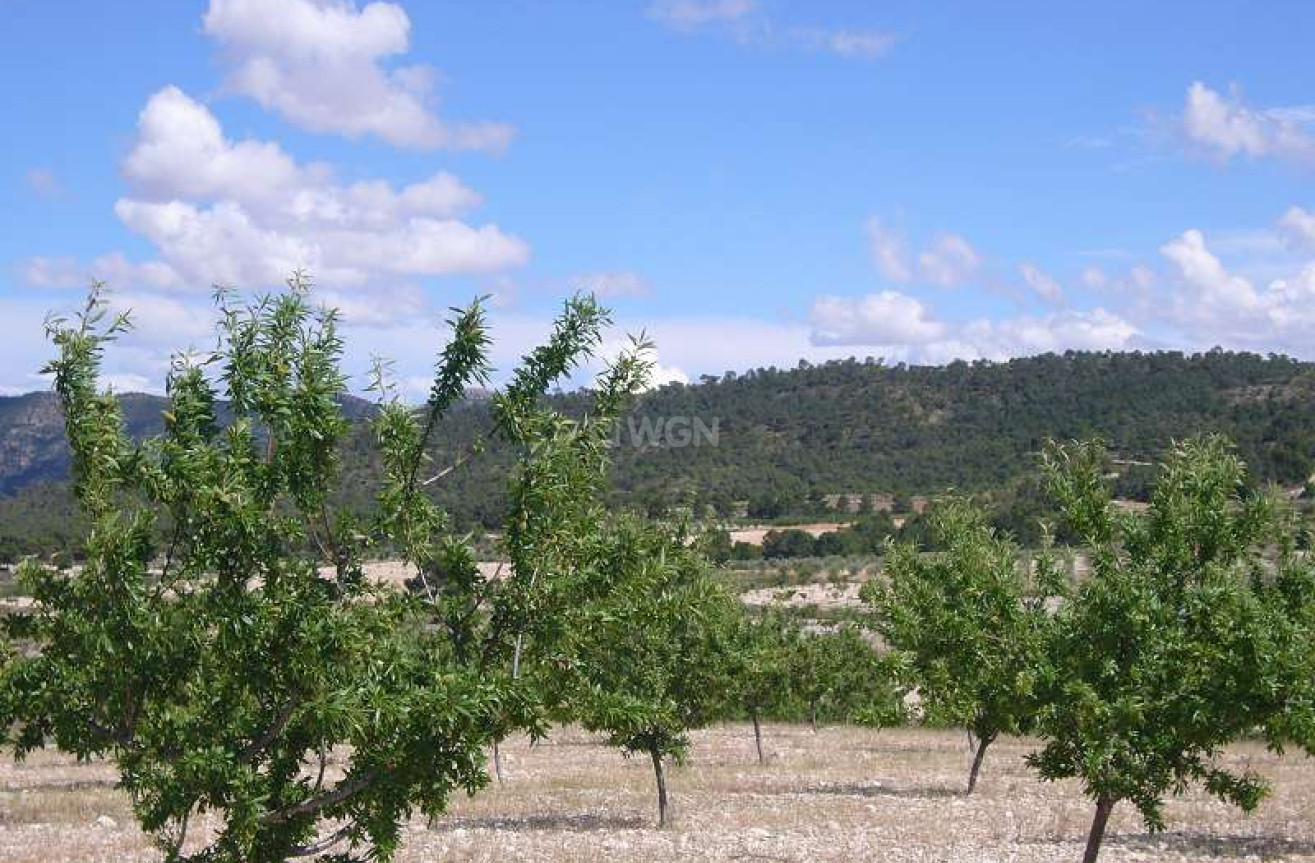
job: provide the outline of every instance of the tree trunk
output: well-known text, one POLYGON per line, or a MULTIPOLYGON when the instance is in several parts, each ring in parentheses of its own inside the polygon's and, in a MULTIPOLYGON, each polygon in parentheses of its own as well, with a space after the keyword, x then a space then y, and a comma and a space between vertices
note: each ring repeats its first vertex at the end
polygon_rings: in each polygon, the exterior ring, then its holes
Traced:
POLYGON ((1102 797, 1097 800, 1096 811, 1090 831, 1082 863, 1096 863, 1109 817, 1116 801, 1112 798, 1102 797))
POLYGON ((761 726, 758 714, 755 712, 752 716, 753 726, 758 759, 760 765, 765 764, 765 757, 763 752, 761 726))
POLYGON ((971 795, 975 788, 986 751, 988 747, 994 738, 994 735, 987 737, 979 737, 976 752, 971 766, 967 789, 967 794, 971 795))
POLYGON ((818 734, 817 713, 816 703, 811 703, 809 709, 809 722, 811 730, 814 734, 818 734))
POLYGON ((666 827, 670 821, 669 806, 661 753, 654 747, 650 749, 650 754, 654 768, 658 793, 659 827, 666 827))
POLYGON ((496 778, 500 785, 503 781, 502 766, 499 745, 498 741, 494 741, 492 749, 494 769, 496 778))

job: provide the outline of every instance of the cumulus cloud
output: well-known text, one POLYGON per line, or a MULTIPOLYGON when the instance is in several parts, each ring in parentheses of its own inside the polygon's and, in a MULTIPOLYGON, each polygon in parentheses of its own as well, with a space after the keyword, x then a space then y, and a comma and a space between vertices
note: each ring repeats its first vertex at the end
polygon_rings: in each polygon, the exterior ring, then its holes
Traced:
POLYGON ((905 283, 911 280, 913 275, 910 263, 907 239, 901 231, 887 227, 879 218, 873 216, 865 223, 865 231, 868 240, 873 266, 882 277, 893 282, 905 283))
POLYGON ((1002 359, 1070 349, 1127 349, 1142 335, 1137 325, 1106 309, 1076 310, 999 319, 981 318, 963 324, 953 325, 936 320, 919 301, 893 291, 857 298, 822 297, 814 302, 810 316, 810 342, 815 346, 870 346, 889 358, 926 363, 941 363, 956 359, 1002 359))
POLYGON ((876 345, 925 343, 942 337, 946 330, 945 325, 934 319, 926 308, 916 299, 896 291, 885 291, 855 299, 833 296, 824 296, 815 301, 810 312, 813 343, 819 345, 876 345))
POLYGON ((411 285, 370 292, 369 296, 356 293, 331 290, 318 291, 315 295, 316 301, 338 311, 343 326, 354 328, 383 329, 420 322, 434 323, 438 317, 435 309, 423 291, 411 285))
POLYGON ((1124 350, 1132 348, 1141 334, 1137 326, 1118 315, 1101 308, 1080 311, 1073 310, 1037 316, 1028 315, 1000 320, 981 319, 964 326, 958 334, 958 342, 971 346, 978 357, 997 361, 1014 357, 1069 350, 1124 350))
POLYGON ((1064 292, 1062 286, 1051 276, 1030 262, 1023 262, 1019 267, 1020 272, 1029 288, 1044 302, 1052 305, 1061 303, 1064 298, 1064 292))
POLYGON ((162 288, 205 287, 218 282, 236 287, 257 287, 280 283, 294 269, 309 268, 320 282, 337 288, 372 286, 398 278, 495 272, 526 263, 530 251, 525 242, 494 225, 472 226, 456 217, 482 203, 480 196, 445 171, 399 188, 378 180, 338 184, 329 165, 299 163, 274 142, 228 139, 212 112, 173 86, 154 94, 140 114, 137 138, 121 167, 131 193, 115 203, 115 213, 125 226, 153 243, 161 260, 133 265, 121 255, 107 255, 86 266, 63 259, 33 259, 24 266, 28 284, 52 286, 98 278, 117 284, 162 288))
POLYGON ((446 123, 433 111, 435 70, 425 65, 385 65, 409 50, 410 20, 400 4, 372 1, 359 10, 351 0, 212 0, 202 22, 204 31, 221 45, 227 90, 249 97, 306 130, 356 137, 374 136, 396 146, 420 149, 450 148, 499 151, 506 148, 515 132, 505 123, 446 123))
POLYGON ((1200 230, 1189 230, 1160 248, 1161 254, 1176 266, 1187 287, 1193 289, 1193 305, 1203 303, 1208 310, 1227 314, 1252 310, 1258 306, 1259 299, 1253 286, 1247 279, 1230 274, 1219 259, 1207 248, 1204 236, 1200 230))
POLYGON ((1206 342, 1263 351, 1285 350, 1309 356, 1309 334, 1315 326, 1315 262, 1308 261, 1298 266, 1295 274, 1272 280, 1261 288, 1250 279, 1232 272, 1209 247, 1201 230, 1189 230, 1161 247, 1161 254, 1174 266, 1177 278, 1176 291, 1162 313, 1197 343, 1206 342))
POLYGON ((956 287, 976 275, 980 262, 980 257, 968 241, 960 235, 952 233, 941 233, 919 256, 919 272, 922 278, 931 283, 945 287, 956 287))
POLYGON ((651 292, 652 286, 643 276, 630 271, 603 271, 576 275, 569 278, 568 283, 573 288, 592 293, 600 297, 627 298, 646 296, 651 292))
POLYGON ((448 218, 481 204, 481 197, 448 173, 440 172, 423 181, 395 190, 385 183, 374 181, 335 185, 331 168, 323 163, 299 164, 275 142, 228 139, 211 111, 172 85, 151 96, 138 118, 137 137, 121 168, 137 196, 155 200, 232 201, 268 220, 287 222, 312 221, 346 227, 385 226, 411 217, 448 218))
POLYGON ((1315 214, 1297 206, 1293 206, 1280 218, 1279 227, 1291 243, 1298 246, 1305 246, 1315 249, 1315 214))
POLYGON ((1225 96, 1200 82, 1195 82, 1188 88, 1182 120, 1183 132, 1189 142, 1215 158, 1225 162, 1236 156, 1259 158, 1268 156, 1306 162, 1315 160, 1315 137, 1309 129, 1311 111, 1307 109, 1285 108, 1260 109, 1248 106, 1235 89, 1225 96))
POLYGON ((690 377, 681 369, 675 366, 653 363, 647 385, 648 390, 674 383, 687 384, 691 382, 690 377))
POLYGON ((956 287, 976 276, 981 266, 981 257, 971 244, 962 235, 951 232, 938 232, 917 256, 915 266, 908 239, 903 231, 888 224, 881 218, 874 216, 865 221, 864 230, 873 267, 886 280, 902 284, 913 281, 915 276, 923 282, 943 287, 956 287))
POLYGON ((177 273, 168 265, 158 261, 136 262, 130 261, 121 252, 113 252, 97 257, 87 265, 70 256, 37 256, 28 259, 20 265, 20 275, 25 285, 42 288, 85 288, 95 281, 114 285, 135 285, 153 288, 175 288, 181 285, 177 273))

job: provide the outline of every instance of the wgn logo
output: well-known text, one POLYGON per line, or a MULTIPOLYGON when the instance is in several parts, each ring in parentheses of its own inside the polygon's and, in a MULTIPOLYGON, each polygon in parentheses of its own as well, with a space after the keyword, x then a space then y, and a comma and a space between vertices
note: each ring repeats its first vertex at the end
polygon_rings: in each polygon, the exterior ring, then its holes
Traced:
MULTIPOLYGON (((628 431, 629 445, 638 448, 680 448, 705 445, 716 447, 719 443, 719 418, 712 418, 710 425, 700 417, 673 416, 667 417, 632 416, 627 419, 627 429, 617 428, 617 435, 619 439, 628 431)), ((622 444, 627 443, 624 439, 617 441, 622 444)))

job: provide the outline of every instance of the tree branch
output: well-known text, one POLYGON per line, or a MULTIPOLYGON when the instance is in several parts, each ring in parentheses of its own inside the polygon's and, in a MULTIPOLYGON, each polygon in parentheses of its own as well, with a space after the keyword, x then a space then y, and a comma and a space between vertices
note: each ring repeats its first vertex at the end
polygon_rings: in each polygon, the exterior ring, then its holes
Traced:
POLYGON ((265 733, 250 743, 239 752, 238 757, 239 763, 248 763, 266 750, 273 743, 286 727, 290 720, 293 712, 300 703, 300 697, 293 697, 285 707, 281 710, 265 733))
POLYGON ((349 836, 352 828, 352 824, 347 824, 331 834, 307 845, 295 846, 289 850, 287 857, 294 858, 312 856, 323 852, 345 839, 349 836))
POLYGON ((368 770, 358 776, 344 779, 332 790, 294 805, 265 814, 260 820, 262 826, 276 825, 300 816, 314 813, 348 799, 371 785, 376 779, 376 771, 368 770))

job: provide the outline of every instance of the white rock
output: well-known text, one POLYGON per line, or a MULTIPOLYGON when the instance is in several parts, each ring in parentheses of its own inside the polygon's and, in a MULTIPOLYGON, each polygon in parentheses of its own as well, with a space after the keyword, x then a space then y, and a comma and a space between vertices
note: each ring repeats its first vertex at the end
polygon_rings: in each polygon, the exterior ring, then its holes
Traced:
POLYGON ((99 815, 92 824, 99 828, 110 829, 117 828, 117 822, 108 816, 104 815, 99 815))

